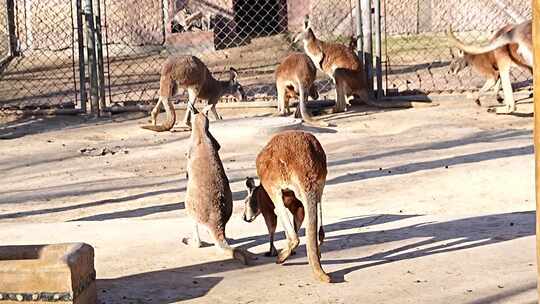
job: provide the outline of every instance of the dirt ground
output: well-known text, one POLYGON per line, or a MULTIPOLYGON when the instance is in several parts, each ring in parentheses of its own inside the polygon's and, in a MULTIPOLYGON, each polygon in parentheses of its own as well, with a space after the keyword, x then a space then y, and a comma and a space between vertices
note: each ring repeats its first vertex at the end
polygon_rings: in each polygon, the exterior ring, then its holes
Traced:
MULTIPOLYGON (((189 236, 191 226, 184 209, 185 181, 185 154, 189 134, 177 132, 156 134, 138 127, 148 120, 143 114, 120 115, 109 119, 92 120, 82 117, 33 118, 3 121, 0 130, 0 158, 0 244, 32 244, 80 241, 94 246, 99 303, 363 303, 536 303, 534 184, 531 103, 519 104, 519 115, 496 116, 466 100, 442 102, 436 107, 387 111, 358 107, 347 113, 324 117, 338 127, 322 130, 311 129, 327 152, 329 172, 323 200, 323 215, 327 238, 322 250, 323 267, 338 283, 322 285, 313 279, 306 257, 303 233, 297 254, 283 265, 275 265, 274 259, 262 256, 269 246, 263 218, 249 224, 242 221, 245 176, 255 176, 255 156, 269 138, 265 136, 254 137, 233 128, 224 129, 230 119, 272 113, 271 109, 247 110, 219 110, 226 121, 212 123, 211 127, 222 147, 220 154, 230 181, 235 201, 235 211, 226 228, 230 243, 258 254, 259 258, 250 266, 223 259, 213 247, 194 249, 181 243, 182 237, 189 236)), ((282 248, 284 235, 280 232, 276 246, 282 248)), ((203 241, 210 238, 203 232, 203 241)))

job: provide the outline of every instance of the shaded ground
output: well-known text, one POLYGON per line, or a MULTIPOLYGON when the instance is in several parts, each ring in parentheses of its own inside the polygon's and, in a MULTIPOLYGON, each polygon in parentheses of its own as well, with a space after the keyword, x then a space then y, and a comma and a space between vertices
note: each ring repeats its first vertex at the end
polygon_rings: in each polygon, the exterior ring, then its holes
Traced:
MULTIPOLYGON (((438 107, 383 112, 360 106, 345 114, 328 115, 325 119, 337 125, 333 133, 322 130, 314 133, 327 151, 329 173, 324 195, 323 210, 327 238, 323 248, 323 266, 340 283, 323 285, 313 281, 305 254, 304 237, 296 256, 282 266, 261 255, 253 266, 247 267, 222 259, 213 247, 193 249, 182 244, 179 240, 190 233, 190 225, 184 209, 187 133, 155 134, 139 128, 147 119, 136 115, 122 116, 96 121, 75 117, 36 118, 3 120, 0 133, 13 139, 0 140, 0 238, 3 244, 85 241, 95 246, 99 303, 173 303, 187 301, 200 303, 536 303, 536 270, 534 232, 534 185, 531 104, 519 104, 520 116, 495 116, 465 100, 458 102, 444 102, 438 107)), ((236 208, 226 230, 232 243, 260 254, 269 249, 263 219, 248 224, 241 220, 245 176, 255 176, 254 159, 268 139, 237 136, 240 132, 227 132, 219 121, 211 124, 222 147, 220 154, 230 181, 236 208)), ((268 109, 252 110, 220 110, 225 118, 270 114, 268 109)), ((284 235, 279 233, 277 246, 282 248, 284 235)), ((203 232, 203 240, 210 240, 203 232)))

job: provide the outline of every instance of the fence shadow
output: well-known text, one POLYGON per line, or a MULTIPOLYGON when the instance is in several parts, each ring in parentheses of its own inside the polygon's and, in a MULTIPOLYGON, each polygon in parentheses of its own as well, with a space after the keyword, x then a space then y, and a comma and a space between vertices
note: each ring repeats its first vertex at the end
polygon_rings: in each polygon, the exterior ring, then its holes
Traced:
MULTIPOLYGON (((347 231, 358 228, 399 221, 420 215, 403 215, 387 214, 350 218, 340 222, 325 225, 327 237, 322 247, 323 254, 322 263, 326 265, 343 265, 344 267, 330 274, 337 282, 345 280, 345 275, 362 269, 404 260, 489 245, 534 235, 535 229, 535 211, 529 211, 472 217, 442 222, 423 222, 397 228, 353 233, 334 234, 333 232, 347 231), (385 243, 392 243, 399 241, 403 242, 393 248, 369 255, 355 256, 332 260, 326 259, 324 253, 344 250, 385 243), (413 241, 419 238, 423 240, 413 241), (404 245, 407 240, 411 240, 404 245)), ((212 275, 246 267, 234 261, 216 261, 175 268, 142 273, 115 278, 98 279, 97 284, 101 301, 116 303, 128 300, 151 301, 155 303, 168 303, 201 297, 223 280, 223 277, 212 275)), ((259 235, 231 240, 231 242, 247 249, 267 242, 267 235, 259 235)), ((284 267, 292 267, 296 265, 306 265, 308 262, 297 262, 301 258, 305 258, 305 245, 298 247, 296 255, 291 257, 284 267)), ((265 258, 261 254, 252 267, 274 263, 276 258, 265 258)), ((283 238, 283 233, 279 233, 277 238, 283 238)), ((307 277, 311 272, 305 268, 307 277)), ((484 301, 472 303, 489 303, 484 301)), ((305 229, 301 229, 302 235, 305 229)))
POLYGON ((349 173, 327 180, 326 185, 332 185, 344 183, 385 176, 390 176, 408 174, 415 172, 445 167, 462 164, 473 163, 489 160, 510 157, 533 154, 533 145, 528 145, 526 146, 493 150, 484 152, 474 153, 435 160, 412 163, 389 168, 353 173, 349 173))

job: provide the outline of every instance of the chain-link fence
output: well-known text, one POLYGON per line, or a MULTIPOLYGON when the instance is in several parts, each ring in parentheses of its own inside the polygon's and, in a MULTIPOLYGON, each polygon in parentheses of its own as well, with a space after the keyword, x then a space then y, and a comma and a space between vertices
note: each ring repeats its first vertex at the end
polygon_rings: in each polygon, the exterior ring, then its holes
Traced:
POLYGON ((50 0, 46 1, 14 0, 2 1, 2 12, 11 13, 12 19, 6 18, 0 18, 5 21, 2 33, 12 33, 10 37, 4 37, 1 44, 8 49, 3 51, 8 57, 0 70, 0 108, 24 108, 28 107, 49 108, 74 108, 78 98, 77 70, 75 42, 75 21, 74 5, 71 0, 50 0))
MULTIPOLYGON (((217 78, 225 79, 230 66, 236 68, 249 100, 275 99, 274 70, 279 63, 289 52, 302 50, 302 45, 293 45, 292 36, 300 30, 305 15, 309 14, 313 29, 319 38, 348 45, 351 37, 356 37, 357 0, 123 0, 0 0, 0 58, 8 58, 5 64, 0 66, 0 107, 50 106, 55 107, 73 107, 85 96, 92 94, 88 89, 92 63, 100 66, 96 69, 100 75, 100 96, 107 106, 157 101, 161 63, 171 54, 192 54, 202 59, 217 78), (96 35, 97 64, 89 56, 88 44, 92 35, 96 35), (13 32, 9 31, 9 6, 5 3, 12 3, 13 18, 13 32), (88 25, 88 17, 98 26, 88 33, 88 25), (93 9, 93 16, 83 9, 90 4, 93 9)), ((474 2, 463 0, 382 0, 384 88, 402 92, 419 90, 425 92, 478 88, 484 80, 469 69, 459 75, 448 74, 448 66, 452 58, 445 31, 451 24, 459 37, 469 42, 485 38, 503 25, 514 22, 507 10, 494 3, 504 1, 521 17, 529 19, 531 12, 530 6, 526 0, 479 0, 474 2)), ((317 85, 321 95, 333 94, 331 80, 319 72, 317 85)), ((518 83, 529 78, 529 73, 514 69, 514 78, 518 83)))
POLYGON ((9 38, 8 15, 8 10, 7 3, 0 3, 0 66, 9 56, 10 51, 9 48, 9 38))
MULTIPOLYGON (((530 0, 479 0, 475 1, 461 0, 440 1, 436 0, 383 0, 384 30, 387 38, 383 42, 383 56, 386 78, 385 86, 391 91, 408 92, 420 91, 425 92, 475 90, 482 86, 485 79, 475 71, 469 68, 461 72, 457 75, 449 74, 449 65, 458 51, 451 48, 446 37, 446 32, 450 26, 460 39, 467 43, 483 43, 495 32, 505 25, 514 23, 531 18, 532 12, 530 0)), ((524 86, 530 83, 531 76, 529 72, 515 67, 512 71, 512 78, 515 86, 524 86)))

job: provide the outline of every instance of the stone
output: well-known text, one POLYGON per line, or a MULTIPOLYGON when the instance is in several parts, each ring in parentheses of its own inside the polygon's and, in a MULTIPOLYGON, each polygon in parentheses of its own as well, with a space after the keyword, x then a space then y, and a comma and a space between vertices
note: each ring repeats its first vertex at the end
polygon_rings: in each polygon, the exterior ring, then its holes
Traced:
POLYGON ((83 243, 66 243, 62 244, 38 245, 6 246, 0 246, 0 299, 2 304, 27 303, 45 303, 49 302, 87 304, 95 304, 97 300, 95 279, 96 275, 94 267, 94 250, 90 245, 83 243))

